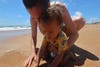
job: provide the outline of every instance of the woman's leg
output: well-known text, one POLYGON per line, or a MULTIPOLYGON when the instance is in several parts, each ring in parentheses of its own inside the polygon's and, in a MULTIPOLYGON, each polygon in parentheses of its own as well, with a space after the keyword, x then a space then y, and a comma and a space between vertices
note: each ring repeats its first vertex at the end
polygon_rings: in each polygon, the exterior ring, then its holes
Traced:
MULTIPOLYGON (((74 24, 77 30, 78 31, 79 31, 83 28, 86 23, 84 18, 80 16, 81 17, 74 18, 72 21, 74 24)), ((65 24, 63 27, 62 25, 62 30, 67 34, 65 35, 70 36, 70 34, 71 34, 69 30, 65 28, 65 24)))
POLYGON ((75 61, 76 59, 76 57, 74 53, 70 50, 66 52, 63 58, 63 60, 60 64, 59 66, 65 66, 70 60, 75 61))
POLYGON ((77 31, 81 31, 79 30, 82 29, 86 23, 85 19, 82 17, 81 16, 74 18, 72 21, 75 25, 77 29, 77 31))

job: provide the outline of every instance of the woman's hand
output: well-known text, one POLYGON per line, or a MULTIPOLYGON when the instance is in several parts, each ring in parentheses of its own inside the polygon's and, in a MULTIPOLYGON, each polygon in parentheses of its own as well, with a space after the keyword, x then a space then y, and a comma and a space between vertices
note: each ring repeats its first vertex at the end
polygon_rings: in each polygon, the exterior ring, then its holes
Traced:
POLYGON ((38 62, 37 58, 36 60, 35 58, 33 61, 33 65, 32 63, 33 67, 39 67, 38 62))
POLYGON ((33 53, 25 60, 24 65, 24 67, 30 67, 31 66, 34 59, 36 59, 36 55, 37 54, 33 53))

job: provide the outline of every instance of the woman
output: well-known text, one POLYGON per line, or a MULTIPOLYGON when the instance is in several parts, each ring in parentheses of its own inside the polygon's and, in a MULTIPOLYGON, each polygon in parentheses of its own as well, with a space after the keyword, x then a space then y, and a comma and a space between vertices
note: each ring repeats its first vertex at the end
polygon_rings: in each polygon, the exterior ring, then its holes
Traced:
POLYGON ((32 40, 33 38, 32 50, 31 54, 28 58, 25 63, 25 67, 29 67, 31 65, 32 61, 32 60, 36 58, 36 52, 35 48, 36 50, 37 35, 37 26, 39 23, 38 24, 39 20, 39 16, 40 17, 42 13, 44 13, 47 8, 50 7, 55 7, 57 10, 58 8, 61 13, 62 17, 64 23, 61 23, 65 25, 63 28, 63 30, 69 38, 68 41, 68 45, 69 43, 70 47, 74 44, 78 37, 78 32, 85 24, 85 20, 81 17, 80 17, 77 19, 72 20, 70 15, 69 14, 68 10, 67 9, 63 4, 59 3, 54 4, 50 5, 50 1, 48 0, 23 0, 24 6, 25 6, 27 10, 30 15, 30 20, 32 31, 32 40))

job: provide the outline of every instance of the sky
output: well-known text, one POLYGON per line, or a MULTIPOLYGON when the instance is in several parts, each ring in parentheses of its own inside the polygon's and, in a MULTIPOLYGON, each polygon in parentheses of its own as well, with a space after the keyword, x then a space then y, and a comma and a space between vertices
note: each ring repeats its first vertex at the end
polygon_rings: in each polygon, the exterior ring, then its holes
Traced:
MULTIPOLYGON (((5 26, 9 25, 7 26, 14 25, 16 26, 17 25, 29 25, 30 23, 30 17, 22 2, 22 0, 0 0, 0 26, 5 26)), ((99 11, 100 13, 100 7, 99 9, 100 4, 100 0, 61 0, 61 2, 63 2, 68 10, 71 16, 71 17, 82 16, 86 19, 87 23, 91 23, 91 21, 100 21, 100 15, 99 11)))

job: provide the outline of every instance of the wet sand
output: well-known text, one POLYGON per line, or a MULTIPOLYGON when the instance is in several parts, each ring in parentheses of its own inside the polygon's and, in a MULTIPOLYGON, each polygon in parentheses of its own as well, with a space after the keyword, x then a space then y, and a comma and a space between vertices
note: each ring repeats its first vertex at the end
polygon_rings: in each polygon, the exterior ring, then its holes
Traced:
MULTIPOLYGON (((66 67, 100 67, 100 59, 99 61, 100 55, 100 24, 90 24, 92 25, 87 25, 78 33, 80 34, 79 38, 75 44, 72 48, 73 51, 75 51, 73 52, 79 56, 76 58, 80 59, 80 66, 75 65, 73 62, 74 61, 66 62, 67 65, 68 63, 68 66, 66 67)), ((10 38, 10 37, 6 39, 0 40, 0 67, 24 67, 23 64, 25 59, 27 58, 31 51, 31 34, 24 34, 22 35, 14 36, 10 38)), ((41 44, 41 42, 43 37, 41 33, 38 33, 38 43, 37 41, 38 48, 41 44)), ((1 31, 0 33, 2 33, 1 31)))

